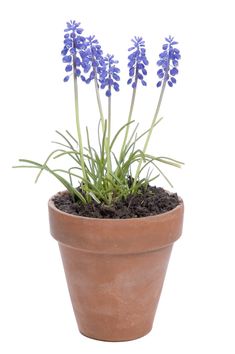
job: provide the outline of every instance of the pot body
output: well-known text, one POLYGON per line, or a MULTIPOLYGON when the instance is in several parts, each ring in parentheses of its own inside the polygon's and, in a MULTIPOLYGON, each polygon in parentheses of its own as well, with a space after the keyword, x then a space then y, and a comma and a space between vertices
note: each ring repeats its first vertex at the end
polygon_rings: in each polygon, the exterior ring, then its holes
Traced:
POLYGON ((79 330, 82 334, 95 339, 110 341, 118 341, 131 340, 145 335, 151 330, 173 244, 181 235, 183 219, 183 202, 172 211, 159 215, 135 219, 98 219, 75 216, 62 212, 55 207, 52 198, 49 202, 49 213, 51 234, 58 241, 70 295, 79 330))

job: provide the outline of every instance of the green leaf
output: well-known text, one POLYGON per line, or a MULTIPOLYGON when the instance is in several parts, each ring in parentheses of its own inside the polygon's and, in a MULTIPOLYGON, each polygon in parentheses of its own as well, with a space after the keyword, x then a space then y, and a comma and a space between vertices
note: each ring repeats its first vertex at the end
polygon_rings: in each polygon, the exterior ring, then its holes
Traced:
MULTIPOLYGON (((76 150, 69 140, 60 132, 56 130, 56 133, 62 137, 67 143, 71 150, 76 151, 76 150)), ((81 159, 80 158, 80 153, 76 155, 77 160, 81 159)))
POLYGON ((51 143, 57 144, 64 147, 69 148, 71 147, 69 146, 64 144, 56 141, 51 141, 51 143))
POLYGON ((137 133, 136 133, 139 126, 139 124, 138 122, 135 128, 134 128, 132 133, 128 141, 124 150, 124 151, 127 150, 133 139, 134 137, 134 144, 135 142, 137 137, 137 133))
POLYGON ((120 134, 127 126, 131 125, 134 121, 134 120, 131 121, 123 125, 117 132, 112 140, 111 144, 110 145, 110 150, 112 150, 112 148, 116 140, 120 134))
POLYGON ((89 194, 92 198, 93 199, 99 204, 102 202, 97 198, 97 196, 91 191, 88 192, 89 194))
POLYGON ((72 139, 76 144, 77 145, 79 145, 77 140, 67 129, 66 132, 72 139))
POLYGON ((157 169, 167 182, 173 189, 173 186, 169 179, 167 177, 159 167, 152 161, 152 163, 157 169))
MULTIPOLYGON (((127 154, 133 145, 134 143, 135 145, 137 141, 138 141, 150 131, 151 127, 150 128, 140 135, 140 136, 136 138, 134 142, 130 145, 125 153, 126 154, 127 154)), ((153 128, 160 123, 163 118, 160 118, 153 126, 153 128)))
POLYGON ((182 162, 175 160, 165 157, 156 157, 152 155, 146 154, 145 153, 145 158, 149 158, 153 160, 158 161, 162 163, 166 164, 179 168, 181 168, 182 162))
POLYGON ((71 185, 70 183, 61 176, 52 170, 47 166, 46 165, 42 165, 34 161, 25 159, 21 159, 18 161, 31 164, 35 166, 35 168, 41 168, 49 172, 50 173, 60 181, 70 193, 71 194, 76 196, 80 199, 83 204, 86 204, 87 201, 86 200, 80 192, 72 186, 71 185))
MULTIPOLYGON (((63 151, 63 152, 65 151, 61 149, 57 149, 55 150, 49 154, 44 163, 43 166, 46 166, 51 157, 57 152, 59 151, 63 151)), ((36 184, 38 180, 42 173, 43 169, 44 168, 42 168, 37 175, 35 181, 36 184)))

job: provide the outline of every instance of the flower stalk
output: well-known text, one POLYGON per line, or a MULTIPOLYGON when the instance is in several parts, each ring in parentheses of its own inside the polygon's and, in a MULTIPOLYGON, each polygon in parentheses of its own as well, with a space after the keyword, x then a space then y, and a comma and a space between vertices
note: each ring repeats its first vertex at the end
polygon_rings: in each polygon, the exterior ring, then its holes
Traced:
POLYGON ((129 124, 126 126, 124 138, 122 145, 120 154, 119 158, 119 162, 120 164, 123 159, 123 156, 127 141, 129 133, 130 126, 129 122, 130 123, 132 119, 132 115, 133 113, 136 96, 137 86, 138 77, 137 76, 137 71, 136 69, 135 82, 136 86, 133 89, 131 101, 128 118, 127 123, 129 124))
POLYGON ((162 86, 158 102, 154 116, 152 120, 150 128, 146 138, 144 146, 142 152, 143 154, 139 161, 136 171, 132 188, 132 192, 133 190, 134 192, 137 181, 137 180, 139 177, 139 176, 143 161, 144 161, 144 157, 143 157, 146 153, 151 136, 154 128, 157 121, 162 101, 166 86, 166 81, 164 81, 162 86))
POLYGON ((96 69, 94 69, 95 71, 95 76, 94 80, 95 86, 95 90, 97 102, 100 116, 102 129, 103 134, 104 134, 105 126, 105 122, 102 106, 100 95, 98 81, 97 77, 97 73, 96 69))
MULTIPOLYGON (((110 146, 111 134, 111 96, 109 96, 108 99, 108 118, 107 135, 107 176, 109 180, 110 178, 112 169, 111 158, 110 146)), ((109 89, 111 92, 111 87, 109 84, 109 89)))
POLYGON ((78 140, 79 148, 79 152, 81 164, 81 166, 83 178, 86 182, 87 179, 87 175, 86 174, 84 158, 83 149, 83 144, 81 130, 79 116, 78 94, 78 90, 77 77, 75 73, 73 74, 74 86, 74 98, 75 108, 76 124, 78 140))

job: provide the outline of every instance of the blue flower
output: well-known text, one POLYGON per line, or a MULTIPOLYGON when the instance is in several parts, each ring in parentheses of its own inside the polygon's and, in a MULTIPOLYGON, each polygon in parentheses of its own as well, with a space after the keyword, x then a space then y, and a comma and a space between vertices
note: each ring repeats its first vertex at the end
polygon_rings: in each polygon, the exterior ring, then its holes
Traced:
POLYGON ((104 66, 100 68, 99 75, 99 81, 101 85, 101 89, 103 89, 107 87, 106 94, 107 97, 110 97, 112 88, 116 91, 118 92, 119 90, 119 86, 118 81, 120 81, 120 77, 118 74, 120 73, 120 69, 115 66, 119 62, 116 60, 114 60, 114 56, 109 54, 107 54, 107 55, 104 59, 104 66))
POLYGON ((69 75, 65 76, 63 81, 66 82, 69 80, 69 76, 67 76, 69 75))
POLYGON ((174 37, 169 36, 169 37, 164 39, 168 42, 162 45, 163 52, 159 54, 159 58, 161 58, 157 61, 157 65, 161 68, 157 71, 157 75, 160 80, 157 83, 157 87, 161 86, 163 81, 167 81, 168 84, 171 88, 176 82, 175 75, 179 74, 178 73, 178 65, 179 61, 181 58, 180 52, 177 48, 173 47, 177 44, 178 44, 175 40, 174 42, 174 37))
POLYGON ((90 74, 87 78, 83 75, 81 75, 81 79, 88 84, 97 76, 98 80, 99 78, 100 73, 105 67, 105 62, 103 56, 103 52, 99 43, 95 36, 88 36, 90 37, 86 38, 85 49, 81 51, 80 52, 81 58, 82 60, 81 65, 85 74, 90 74))
MULTIPOLYGON (((73 71, 75 75, 79 76, 81 72, 79 68, 81 66, 80 51, 85 49, 85 37, 81 36, 83 29, 79 28, 80 24, 75 21, 69 21, 71 22, 67 22, 67 28, 63 31, 66 32, 64 36, 64 47, 61 52, 62 56, 62 61, 67 64, 65 68, 66 73, 67 72, 71 72, 73 71)), ((64 79, 64 83, 68 81, 70 77, 68 74, 64 79)))
POLYGON ((79 28, 80 24, 73 20, 74 21, 67 22, 66 25, 67 23, 67 28, 63 31, 66 32, 72 31, 75 32, 75 31, 79 34, 80 34, 84 31, 83 30, 79 28))
POLYGON ((147 75, 147 71, 145 67, 149 63, 146 57, 146 54, 145 43, 142 37, 136 37, 136 36, 135 36, 133 40, 132 38, 133 46, 128 49, 129 52, 133 52, 128 56, 129 61, 128 65, 129 69, 129 75, 130 77, 127 82, 128 86, 131 83, 133 88, 136 88, 139 79, 143 85, 146 86, 147 84, 143 77, 147 75))

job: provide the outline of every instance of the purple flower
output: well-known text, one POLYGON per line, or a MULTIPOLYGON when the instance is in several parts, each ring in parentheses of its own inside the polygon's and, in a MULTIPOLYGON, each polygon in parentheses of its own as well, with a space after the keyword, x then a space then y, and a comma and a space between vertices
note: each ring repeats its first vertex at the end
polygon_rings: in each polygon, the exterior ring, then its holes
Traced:
MULTIPOLYGON (((80 24, 75 21, 69 21, 71 22, 67 22, 67 28, 63 31, 66 32, 64 36, 64 47, 61 52, 62 56, 62 61, 67 64, 65 68, 66 73, 67 72, 71 72, 73 71, 75 75, 79 76, 80 72, 79 68, 81 65, 80 55, 80 51, 84 49, 85 47, 85 37, 81 36, 83 29, 79 28, 80 24)), ((70 76, 68 75, 64 77, 64 82, 68 81, 70 76)))
POLYGON ((129 52, 133 52, 128 56, 129 61, 128 65, 129 69, 129 75, 130 77, 127 82, 128 86, 131 83, 133 88, 136 88, 138 80, 140 80, 143 85, 146 86, 147 84, 143 77, 147 75, 147 71, 145 67, 146 66, 148 65, 148 61, 146 57, 146 54, 145 43, 142 37, 138 37, 136 36, 132 39, 133 45, 128 50, 129 52))
POLYGON ((159 54, 159 58, 161 58, 157 61, 157 65, 161 68, 157 71, 157 75, 160 80, 157 83, 157 87, 161 86, 163 81, 167 81, 168 84, 171 88, 176 82, 175 75, 179 74, 178 73, 178 63, 181 58, 180 52, 177 48, 173 47, 177 44, 178 44, 175 40, 174 42, 174 37, 169 36, 169 37, 164 39, 168 42, 162 45, 163 52, 159 54))
POLYGON ((119 77, 120 69, 116 67, 116 64, 118 64, 118 60, 114 60, 114 56, 109 54, 107 54, 107 55, 104 59, 104 66, 101 67, 99 73, 99 80, 101 89, 103 89, 107 87, 106 94, 107 98, 111 96, 112 87, 116 92, 118 92, 120 88, 119 87, 118 81, 120 81, 120 75, 119 77))
POLYGON ((94 79, 96 75, 99 80, 100 74, 105 67, 105 62, 103 56, 103 52, 99 43, 95 36, 88 36, 90 37, 86 38, 85 49, 81 51, 80 52, 81 58, 82 60, 81 65, 85 74, 90 74, 87 78, 83 75, 81 75, 81 79, 88 84, 94 79))

